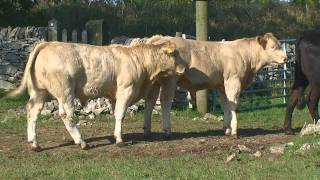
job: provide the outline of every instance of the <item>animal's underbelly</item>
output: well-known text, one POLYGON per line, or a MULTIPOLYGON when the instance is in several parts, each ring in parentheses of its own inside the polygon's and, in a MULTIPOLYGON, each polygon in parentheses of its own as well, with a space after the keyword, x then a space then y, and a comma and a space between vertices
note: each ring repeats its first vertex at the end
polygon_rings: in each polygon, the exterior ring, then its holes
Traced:
MULTIPOLYGON (((81 87, 77 87, 76 92, 76 96, 83 101, 87 101, 89 99, 93 99, 101 97, 105 97, 111 100, 116 100, 117 93, 121 93, 122 92, 117 92, 118 90, 116 83, 108 82, 102 82, 98 83, 87 83, 83 86, 81 87)), ((140 100, 140 99, 144 99, 147 95, 150 89, 150 85, 148 84, 149 85, 144 85, 141 87, 134 86, 133 93, 132 91, 130 104, 131 105, 140 100)))
POLYGON ((91 99, 91 98, 108 97, 114 97, 115 95, 116 87, 111 83, 103 82, 99 82, 101 83, 87 83, 83 86, 80 86, 76 87, 76 92, 77 96, 82 96, 80 97, 91 99))
POLYGON ((209 89, 213 89, 223 85, 223 79, 221 75, 216 75, 208 76, 204 74, 194 73, 190 73, 183 77, 178 81, 178 86, 182 87, 189 90, 194 90, 209 89))

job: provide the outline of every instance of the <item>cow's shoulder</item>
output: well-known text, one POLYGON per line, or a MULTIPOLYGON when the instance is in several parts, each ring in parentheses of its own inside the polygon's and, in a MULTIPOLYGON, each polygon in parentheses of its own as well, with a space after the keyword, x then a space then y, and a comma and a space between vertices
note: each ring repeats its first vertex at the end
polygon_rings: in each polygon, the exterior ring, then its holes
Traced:
POLYGON ((310 42, 311 44, 320 46, 320 31, 318 30, 305 30, 307 31, 302 32, 299 39, 305 41, 310 42))

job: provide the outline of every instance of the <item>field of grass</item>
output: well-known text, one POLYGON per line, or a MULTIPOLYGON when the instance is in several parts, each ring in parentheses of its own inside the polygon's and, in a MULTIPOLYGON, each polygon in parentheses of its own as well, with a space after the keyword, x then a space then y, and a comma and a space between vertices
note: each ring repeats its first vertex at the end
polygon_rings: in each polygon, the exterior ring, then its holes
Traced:
MULTIPOLYGON (((212 119, 204 120, 197 117, 203 116, 193 111, 173 111, 172 120, 173 136, 170 140, 163 139, 161 115, 154 115, 152 123, 153 136, 148 140, 144 140, 142 132, 143 114, 139 113, 133 116, 127 116, 124 125, 125 140, 128 146, 120 148, 115 145, 112 136, 114 124, 114 118, 109 116, 102 116, 92 120, 86 120, 93 125, 79 126, 84 137, 94 148, 84 151, 72 143, 71 138, 67 133, 62 122, 48 117, 41 117, 38 123, 39 141, 44 150, 38 153, 30 150, 26 140, 26 115, 14 113, 7 110, 25 104, 26 97, 20 99, 8 100, 0 100, 0 179, 320 179, 320 146, 311 149, 303 154, 294 153, 305 143, 320 143, 320 136, 314 135, 302 137, 298 135, 292 136, 285 136, 281 131, 285 108, 274 108, 249 112, 240 112, 238 116, 240 139, 235 140, 230 137, 223 136, 222 123, 212 119), (245 144, 256 151, 261 149, 262 155, 259 159, 248 153, 240 153, 236 160, 226 163, 226 159, 232 152, 232 145, 245 144), (275 156, 269 153, 269 147, 275 144, 290 142, 294 142, 293 146, 287 147, 283 155, 275 156)), ((293 126, 297 132, 305 122, 311 123, 310 116, 306 109, 294 113, 293 126)))

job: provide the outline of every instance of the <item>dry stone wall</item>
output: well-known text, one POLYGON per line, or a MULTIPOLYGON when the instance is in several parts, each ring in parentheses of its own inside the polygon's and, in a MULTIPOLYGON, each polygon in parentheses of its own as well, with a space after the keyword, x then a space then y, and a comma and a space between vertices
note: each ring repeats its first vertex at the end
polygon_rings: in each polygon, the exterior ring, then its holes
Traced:
POLYGON ((9 27, 11 26, 4 28, 0 28, 0 41, 9 41, 27 39, 29 38, 46 39, 47 35, 47 27, 36 27, 32 26, 24 27, 9 27))
POLYGON ((17 83, 18 84, 22 77, 23 73, 24 67, 26 63, 28 55, 32 48, 34 43, 42 39, 46 39, 47 29, 46 27, 34 27, 30 26, 26 27, 16 27, 14 28, 9 26, 5 28, 0 28, 0 89, 13 89, 17 83))

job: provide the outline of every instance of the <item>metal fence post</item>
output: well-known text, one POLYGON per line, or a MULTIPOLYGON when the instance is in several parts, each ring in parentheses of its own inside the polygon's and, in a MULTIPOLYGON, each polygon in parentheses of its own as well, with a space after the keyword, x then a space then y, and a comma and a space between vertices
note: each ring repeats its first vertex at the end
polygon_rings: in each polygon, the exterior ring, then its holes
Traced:
MULTIPOLYGON (((287 78, 286 74, 287 70, 287 64, 284 64, 283 75, 283 80, 284 78, 283 85, 283 89, 284 87, 283 91, 283 95, 284 95, 283 99, 283 103, 286 103, 287 99, 286 96, 287 94, 286 89, 287 85, 286 82, 287 78)), ((287 53, 286 43, 285 42, 282 44, 282 48, 285 53, 287 53)))

